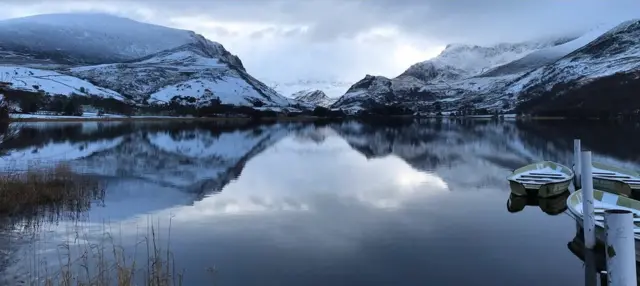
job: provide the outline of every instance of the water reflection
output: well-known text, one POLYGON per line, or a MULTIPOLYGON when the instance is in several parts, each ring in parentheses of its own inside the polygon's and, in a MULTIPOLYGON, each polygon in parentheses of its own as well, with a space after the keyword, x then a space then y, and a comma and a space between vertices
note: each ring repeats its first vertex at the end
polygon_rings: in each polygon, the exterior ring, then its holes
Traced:
MULTIPOLYGON (((567 243, 567 247, 572 254, 580 260, 584 262, 585 285, 598 285, 598 280, 601 286, 608 285, 607 280, 606 253, 602 244, 597 244, 593 250, 587 250, 584 246, 584 234, 583 230, 579 224, 575 222, 575 235, 572 240, 567 243)), ((640 273, 638 273, 638 285, 640 285, 640 273)), ((636 268, 640 267, 640 263, 636 263, 636 268)))
MULTIPOLYGON (((583 269, 567 251, 563 241, 572 235, 572 219, 566 216, 552 216, 565 210, 566 195, 537 202, 510 197, 507 208, 511 212, 522 211, 526 205, 539 205, 543 212, 524 212, 514 217, 503 210, 509 188, 504 178, 514 169, 535 161, 550 160, 566 164, 572 160, 572 138, 578 134, 568 128, 543 122, 460 122, 443 120, 402 122, 391 124, 344 122, 324 124, 281 123, 266 125, 219 125, 212 123, 122 123, 105 125, 53 124, 23 125, 17 138, 0 145, 6 159, 1 161, 4 167, 25 168, 31 159, 49 164, 63 159, 77 172, 101 178, 106 184, 104 206, 94 207, 87 212, 88 219, 82 222, 64 221, 47 226, 31 249, 37 248, 52 270, 57 266, 57 248, 61 241, 74 241, 78 232, 83 241, 97 243, 102 240, 105 220, 123 248, 134 248, 150 222, 156 225, 162 243, 166 243, 171 222, 171 247, 179 267, 188 268, 187 285, 209 284, 211 277, 203 268, 215 266, 218 271, 215 278, 219 284, 260 285, 302 284, 307 285, 378 285, 432 283, 451 285, 571 285, 583 278, 583 269), (554 281, 533 275, 531 269, 554 276, 554 281)), ((596 158, 619 165, 638 167, 638 159, 632 151, 640 147, 639 137, 612 141, 614 145, 606 145, 607 137, 584 136, 582 145, 593 150, 596 158)), ((591 132, 608 135, 616 132, 614 126, 591 126, 591 132)), ((14 273, 24 268, 24 261, 12 264, 8 271, 14 273)), ((627 132, 634 128, 625 126, 618 129, 627 132)))
POLYGON ((509 199, 507 201, 507 210, 511 213, 516 213, 521 211, 527 206, 538 206, 545 213, 552 216, 560 214, 564 212, 567 208, 566 201, 570 194, 568 190, 563 193, 557 196, 549 198, 540 198, 536 195, 523 196, 519 196, 512 193, 509 195, 509 199))

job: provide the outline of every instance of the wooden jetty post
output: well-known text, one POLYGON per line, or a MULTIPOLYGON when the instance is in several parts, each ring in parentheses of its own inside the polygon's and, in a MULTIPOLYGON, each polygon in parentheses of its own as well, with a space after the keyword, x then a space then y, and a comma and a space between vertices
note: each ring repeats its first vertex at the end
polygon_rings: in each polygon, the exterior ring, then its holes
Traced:
POLYGON ((574 139, 574 155, 573 170, 575 175, 574 178, 574 185, 576 189, 576 190, 580 188, 581 188, 581 167, 582 169, 581 162, 581 140, 579 139, 574 139))
POLYGON ((605 232, 606 248, 605 246, 608 280, 608 286, 624 286, 637 285, 635 251, 634 230, 633 215, 631 211, 619 209, 611 209, 605 211, 605 232))
MULTIPOLYGON (((597 264, 596 257, 594 251, 588 249, 584 249, 585 275, 585 286, 598 286, 598 277, 597 264)), ((604 284, 600 286, 605 286, 604 284)))
POLYGON ((582 178, 582 190, 583 218, 583 224, 585 248, 590 250, 594 248, 596 243, 594 208, 594 200, 593 187, 591 151, 582 151, 580 160, 581 164, 582 178))

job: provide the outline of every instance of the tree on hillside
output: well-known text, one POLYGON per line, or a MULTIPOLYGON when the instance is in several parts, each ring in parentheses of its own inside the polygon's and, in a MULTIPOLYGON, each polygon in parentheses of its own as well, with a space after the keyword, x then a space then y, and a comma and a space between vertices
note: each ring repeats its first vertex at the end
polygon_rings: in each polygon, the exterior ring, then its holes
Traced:
POLYGON ((64 108, 63 114, 67 116, 82 116, 83 112, 81 106, 78 104, 73 100, 68 100, 64 108))
POLYGON ((324 107, 318 106, 314 109, 313 114, 314 116, 321 117, 327 117, 330 115, 331 111, 330 109, 324 107))

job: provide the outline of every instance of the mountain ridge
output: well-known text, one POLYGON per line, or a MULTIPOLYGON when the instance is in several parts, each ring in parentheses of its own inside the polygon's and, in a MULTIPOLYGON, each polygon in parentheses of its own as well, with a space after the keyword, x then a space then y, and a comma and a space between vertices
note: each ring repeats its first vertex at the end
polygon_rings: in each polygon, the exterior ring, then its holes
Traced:
MULTIPOLYGON (((0 21, 0 64, 16 68, 26 67, 43 70, 54 70, 64 76, 78 78, 77 82, 87 82, 133 102, 144 105, 151 103, 158 104, 181 103, 186 101, 171 101, 175 98, 191 98, 205 103, 217 98, 221 104, 252 107, 289 107, 296 102, 284 97, 248 73, 239 57, 226 50, 222 44, 210 40, 195 32, 145 23, 122 17, 101 13, 63 13, 39 15, 0 21)), ((73 90, 84 90, 86 87, 74 86, 73 90)), ((45 95, 55 95, 57 91, 47 91, 45 95)), ((37 92, 32 88, 23 88, 24 91, 37 92)), ((60 95, 69 95, 67 90, 60 95)))
MULTIPOLYGON (((631 74, 640 67, 638 59, 640 55, 640 20, 630 20, 623 23, 604 25, 590 31, 578 37, 561 37, 554 41, 534 45, 532 51, 520 54, 515 59, 474 75, 468 70, 450 65, 438 70, 437 62, 443 62, 438 57, 415 65, 396 78, 376 77, 369 75, 351 87, 332 107, 345 109, 353 113, 388 106, 400 106, 416 114, 443 112, 483 113, 525 111, 519 106, 542 94, 553 97, 562 95, 563 88, 579 89, 591 81, 620 73, 631 74), (435 67, 421 70, 415 68, 426 64, 435 67), (550 90, 554 90, 554 96, 548 94, 550 90)), ((448 50, 467 50, 479 46, 459 46, 451 45, 448 50)), ((585 100, 596 100, 597 95, 587 97, 580 95, 585 100)), ((579 105, 564 105, 563 108, 575 109, 579 105)), ((455 60, 465 61, 464 54, 455 60)), ((478 71, 478 65, 472 67, 471 71, 478 71)), ((492 60, 481 59, 486 63, 492 60)))
POLYGON ((291 95, 296 100, 314 106, 329 107, 335 102, 336 98, 329 98, 323 91, 319 90, 301 90, 291 95))

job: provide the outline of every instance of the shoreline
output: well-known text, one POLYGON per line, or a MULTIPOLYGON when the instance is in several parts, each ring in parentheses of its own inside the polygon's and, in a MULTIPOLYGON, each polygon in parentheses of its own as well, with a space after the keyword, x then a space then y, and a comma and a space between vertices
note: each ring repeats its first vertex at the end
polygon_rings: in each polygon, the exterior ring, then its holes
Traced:
MULTIPOLYGON (((164 121, 200 121, 223 122, 277 121, 284 121, 288 122, 297 121, 312 121, 329 119, 333 120, 338 119, 360 119, 375 118, 379 119, 383 118, 396 119, 482 119, 486 120, 499 119, 492 116, 481 115, 461 116, 420 116, 402 115, 380 116, 369 116, 365 117, 349 116, 342 118, 331 118, 311 116, 305 116, 285 117, 287 116, 253 118, 249 117, 181 117, 159 116, 131 116, 133 117, 119 116, 91 117, 67 116, 29 116, 21 117, 22 114, 12 114, 9 122, 107 122, 138 121, 142 122, 149 121, 153 121, 157 122, 164 121)), ((501 118, 509 121, 536 120, 572 120, 574 119, 562 116, 505 116, 501 118)), ((603 120, 596 118, 588 118, 588 120, 603 120)))
POLYGON ((325 119, 320 117, 305 116, 291 117, 263 117, 259 118, 243 117, 174 117, 152 116, 115 117, 75 117, 71 116, 67 117, 63 116, 57 117, 12 117, 9 122, 109 122, 136 121, 140 122, 151 121, 157 122, 164 121, 200 121, 223 122, 240 122, 263 121, 312 121, 325 119))

